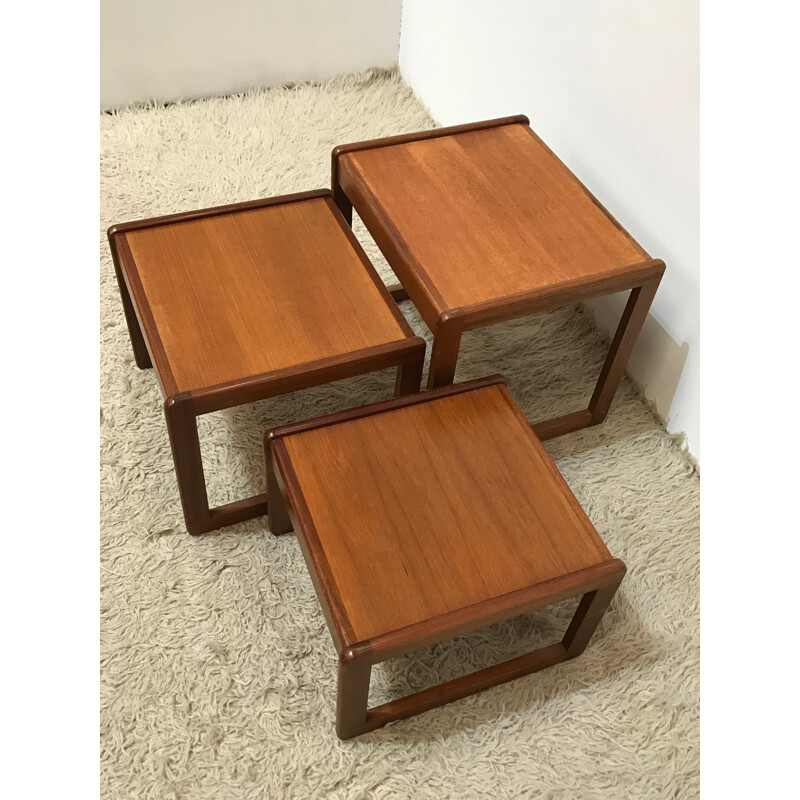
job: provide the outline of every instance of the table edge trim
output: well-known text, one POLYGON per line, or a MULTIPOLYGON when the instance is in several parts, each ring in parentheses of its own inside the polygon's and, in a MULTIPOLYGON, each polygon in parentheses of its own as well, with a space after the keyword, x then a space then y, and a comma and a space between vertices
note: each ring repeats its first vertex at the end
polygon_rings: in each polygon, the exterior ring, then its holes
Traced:
POLYGON ((230 214, 278 205, 300 202, 332 196, 332 191, 328 187, 311 190, 246 201, 163 215, 120 223, 113 224, 106 230, 109 238, 124 233, 166 225, 192 221, 230 214))
POLYGON ((351 644, 345 643, 339 657, 346 661, 366 658, 373 664, 411 652, 425 646, 450 639, 514 617, 621 581, 628 569, 621 559, 612 558, 597 564, 540 582, 405 626, 396 630, 378 634, 351 644))
POLYGON ((471 330, 592 298, 630 289, 661 279, 667 266, 662 259, 649 259, 644 261, 613 268, 594 275, 570 279, 495 299, 486 300, 452 309, 449 313, 457 313, 464 317, 464 330, 471 330))
POLYGON ((287 511, 295 526, 295 533, 332 637, 339 648, 345 648, 354 640, 355 635, 318 534, 316 527, 286 446, 282 440, 275 440, 267 443, 282 481, 287 511))
POLYGON ((198 416, 204 414, 304 389, 411 362, 424 358, 426 343, 421 337, 411 336, 405 338, 354 351, 220 383, 209 386, 187 390, 194 400, 198 416))
POLYGON ((265 442, 303 433, 410 406, 497 385, 505 386, 506 378, 502 375, 497 374, 472 380, 401 396, 327 414, 274 427, 266 431, 264 435, 265 442))
POLYGON ((439 127, 413 132, 337 145, 331 150, 331 157, 334 163, 343 155, 353 152, 403 144, 428 139, 486 129, 494 127, 501 127, 513 124, 531 125, 528 117, 524 115, 511 116, 478 121, 456 125, 439 127))

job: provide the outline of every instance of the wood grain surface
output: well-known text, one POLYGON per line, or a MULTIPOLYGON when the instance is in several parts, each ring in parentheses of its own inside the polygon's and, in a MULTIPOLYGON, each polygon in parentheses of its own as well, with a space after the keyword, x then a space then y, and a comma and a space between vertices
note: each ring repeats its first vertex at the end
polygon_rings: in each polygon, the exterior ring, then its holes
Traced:
POLYGON ((410 332, 399 320, 386 292, 381 292, 363 261, 366 257, 353 242, 331 199, 320 197, 117 233, 135 266, 177 392, 207 387, 406 339, 410 332))
POLYGON ((281 438, 292 465, 293 475, 315 529, 315 547, 322 548, 326 575, 340 601, 356 641, 364 641, 519 590, 611 561, 611 555, 503 385, 493 385, 335 423, 281 438))
POLYGON ((396 253, 402 265, 397 274, 404 280, 403 270, 413 271, 437 313, 583 278, 650 259, 646 253, 599 204, 526 124, 516 123, 397 144, 342 152, 338 157, 338 176, 344 189, 387 254, 396 253))

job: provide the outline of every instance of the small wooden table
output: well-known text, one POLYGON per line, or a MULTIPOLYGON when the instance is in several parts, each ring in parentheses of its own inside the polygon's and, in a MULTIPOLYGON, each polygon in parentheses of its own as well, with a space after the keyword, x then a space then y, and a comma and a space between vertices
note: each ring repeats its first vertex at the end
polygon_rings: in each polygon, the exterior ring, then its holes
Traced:
POLYGON ((533 425, 541 439, 603 422, 665 269, 663 261, 651 258, 534 133, 524 115, 338 146, 332 153, 332 185, 338 205, 349 222, 355 208, 402 284, 392 288, 394 299, 411 298, 434 336, 428 387, 446 385, 453 381, 462 332, 605 294, 631 289, 630 296, 588 408, 533 425))
POLYGON ((142 369, 154 365, 166 400, 164 408, 187 530, 196 535, 267 513, 266 493, 209 509, 196 421, 199 415, 384 368, 398 366, 397 393, 419 390, 425 347, 424 339, 414 336, 326 189, 119 224, 109 228, 108 235, 136 364, 142 369))
POLYGON ((503 377, 497 376, 420 393, 273 429, 266 434, 270 529, 275 535, 295 529, 339 655, 336 727, 339 737, 348 738, 576 656, 583 651, 623 577, 626 565, 613 558, 505 387, 503 377), (367 709, 371 665, 428 645, 577 595, 584 595, 562 642, 375 708, 367 709))

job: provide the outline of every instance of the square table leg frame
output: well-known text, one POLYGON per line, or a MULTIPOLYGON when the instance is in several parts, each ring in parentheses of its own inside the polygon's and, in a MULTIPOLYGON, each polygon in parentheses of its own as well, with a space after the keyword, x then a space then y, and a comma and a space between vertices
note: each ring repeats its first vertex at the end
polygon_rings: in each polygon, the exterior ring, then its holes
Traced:
MULTIPOLYGON (((544 440, 602 423, 605 419, 649 310, 660 282, 661 275, 632 289, 617 328, 592 396, 586 409, 531 425, 539 438, 544 440)), ((428 380, 428 389, 453 383, 462 335, 467 317, 456 312, 446 313, 438 321, 434 334, 428 380)))
MULTIPOLYGON (((340 738, 347 739, 381 727, 391 721, 409 717, 578 656, 584 651, 625 575, 625 565, 616 559, 604 566, 602 574, 584 581, 570 583, 569 576, 554 583, 546 593, 515 608, 513 612, 495 616, 488 610, 477 624, 420 633, 414 644, 419 647, 475 630, 479 627, 533 611, 581 594, 582 598, 561 641, 524 655, 373 708, 367 708, 372 665, 409 652, 407 645, 393 644, 391 634, 388 642, 369 640, 349 646, 340 646, 336 706, 336 731, 340 738)), ((269 528, 274 535, 286 534, 295 527, 289 497, 274 455, 273 443, 268 435, 265 439, 267 473, 269 528)), ((319 597, 325 594, 314 569, 309 569, 319 597)), ((322 605, 332 631, 329 609, 322 605)))
MULTIPOLYGON (((268 514, 269 491, 254 496, 213 508, 209 506, 197 426, 197 418, 191 393, 185 392, 170 397, 164 404, 164 409, 180 496, 188 532, 193 535, 206 533, 247 520, 268 514)), ((398 366, 394 393, 398 396, 419 391, 424 360, 420 358, 398 366)))
POLYGON ((267 494, 263 493, 244 499, 213 508, 209 506, 193 399, 190 392, 175 395, 167 400, 164 405, 165 416, 172 450, 174 466, 187 530, 191 535, 198 535, 267 514, 267 494))
MULTIPOLYGON (((616 575, 612 582, 584 594, 562 641, 521 656, 370 709, 368 703, 371 666, 386 658, 358 645, 343 651, 339 656, 336 715, 336 732, 341 739, 348 739, 383 726, 389 722, 409 717, 576 657, 584 651, 622 580, 622 575, 616 575)), ((550 603, 544 602, 536 606, 541 607, 550 603)))
MULTIPOLYGON (((552 438, 603 422, 626 368, 630 355, 645 321, 661 279, 661 273, 655 278, 632 288, 593 394, 586 409, 531 425, 541 440, 552 438)), ((454 379, 462 335, 465 329, 466 318, 456 310, 442 314, 435 328, 427 385, 429 389, 451 384, 454 379)), ((333 187, 334 199, 346 221, 352 226, 353 205, 336 180, 334 170, 333 187)), ((408 300, 410 296, 400 283, 386 287, 396 302, 408 300)))

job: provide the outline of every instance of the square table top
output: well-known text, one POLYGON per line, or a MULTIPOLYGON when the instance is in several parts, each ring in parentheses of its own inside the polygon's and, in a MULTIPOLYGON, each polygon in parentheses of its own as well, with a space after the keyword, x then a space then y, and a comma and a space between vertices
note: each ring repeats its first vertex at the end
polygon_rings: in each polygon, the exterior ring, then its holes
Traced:
POLYGON ((167 394, 201 389, 361 351, 414 336, 326 190, 248 203, 184 215, 124 224, 111 229, 138 314, 167 394))
POLYGON ((437 314, 453 309, 494 302, 519 294, 599 279, 610 272, 651 259, 641 246, 622 228, 520 117, 462 126, 340 146, 334 150, 334 170, 341 185, 379 244, 389 243, 387 258, 410 293, 409 274, 420 284, 437 314))
POLYGON ((438 617, 479 616, 488 604, 512 606, 520 592, 616 562, 503 384, 496 378, 463 384, 275 429, 267 435, 299 523, 299 534, 309 566, 332 607, 329 617, 341 641, 352 644, 417 626, 438 617))

